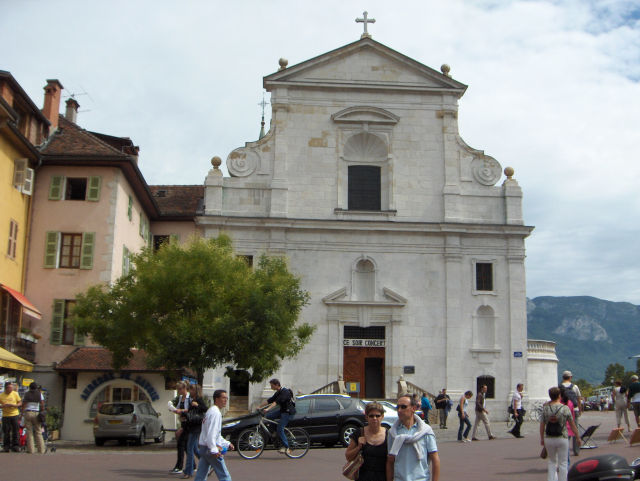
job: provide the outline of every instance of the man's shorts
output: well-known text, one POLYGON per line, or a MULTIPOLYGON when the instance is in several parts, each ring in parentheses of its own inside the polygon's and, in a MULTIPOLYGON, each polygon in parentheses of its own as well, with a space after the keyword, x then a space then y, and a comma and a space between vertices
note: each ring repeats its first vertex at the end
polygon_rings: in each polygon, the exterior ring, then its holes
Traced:
POLYGON ((631 403, 633 410, 633 411, 636 417, 640 417, 640 402, 635 402, 631 403))

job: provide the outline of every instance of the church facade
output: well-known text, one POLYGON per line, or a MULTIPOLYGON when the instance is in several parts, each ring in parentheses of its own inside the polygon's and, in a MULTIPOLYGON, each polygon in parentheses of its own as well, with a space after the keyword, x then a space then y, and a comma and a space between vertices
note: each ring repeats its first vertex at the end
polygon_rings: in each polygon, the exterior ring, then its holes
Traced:
MULTIPOLYGON (((363 398, 389 398, 396 395, 399 377, 434 394, 444 387, 453 395, 488 383, 491 402, 505 404, 518 383, 527 383, 528 353, 525 276, 525 240, 534 228, 523 224, 522 192, 510 167, 504 169, 495 159, 465 144, 458 132, 458 102, 467 87, 452 78, 446 65, 438 72, 364 35, 360 40, 291 67, 281 58, 279 71, 264 77, 264 88, 271 93, 272 115, 271 128, 265 136, 231 152, 225 162, 231 177, 223 177, 217 160, 205 180, 204 214, 195 219, 206 238, 224 232, 232 237, 237 254, 255 258, 263 254, 285 256, 311 297, 300 319, 317 326, 311 341, 296 359, 285 361, 276 376, 295 391, 308 393, 341 377, 363 398)), ((545 353, 536 362, 536 384, 546 387, 557 382, 555 353, 545 353)), ((247 386, 248 408, 263 396, 263 385, 247 386)), ((226 382, 221 369, 207 374, 205 384, 218 387, 226 382)))

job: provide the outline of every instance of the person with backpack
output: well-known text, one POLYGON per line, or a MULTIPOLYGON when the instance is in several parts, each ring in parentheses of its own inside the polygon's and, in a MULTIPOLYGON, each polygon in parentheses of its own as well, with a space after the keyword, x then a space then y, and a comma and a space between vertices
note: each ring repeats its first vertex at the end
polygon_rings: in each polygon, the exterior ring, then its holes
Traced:
POLYGON ((284 430, 289 421, 290 417, 296 413, 295 408, 295 400, 294 395, 291 389, 283 387, 278 379, 274 378, 269 381, 270 386, 275 392, 269 399, 260 405, 260 408, 265 407, 264 411, 268 411, 277 405, 280 407, 280 420, 278 424, 277 432, 282 442, 282 447, 280 447, 279 452, 282 453, 289 452, 289 447, 284 430))
POLYGON ((628 432, 631 432, 629 419, 627 409, 628 402, 627 395, 626 391, 627 391, 626 387, 622 385, 622 381, 618 379, 614 383, 615 385, 612 391, 612 398, 616 414, 617 427, 620 428, 621 424, 622 416, 624 416, 625 422, 627 426, 628 432))
POLYGON ((573 404, 574 408, 574 417, 577 419, 580 415, 582 411, 581 393, 579 387, 572 383, 572 372, 567 370, 563 372, 561 385, 567 390, 567 396, 573 404))
MULTIPOLYGON (((557 481, 567 481, 568 463, 568 453, 569 445, 567 429, 567 422, 576 434, 578 430, 569 407, 561 403, 561 391, 559 387, 553 386, 549 391, 550 402, 544 405, 540 425, 540 444, 545 447, 548 459, 548 481, 555 481, 557 472, 557 481)), ((578 445, 582 443, 578 436, 577 441, 578 445)))

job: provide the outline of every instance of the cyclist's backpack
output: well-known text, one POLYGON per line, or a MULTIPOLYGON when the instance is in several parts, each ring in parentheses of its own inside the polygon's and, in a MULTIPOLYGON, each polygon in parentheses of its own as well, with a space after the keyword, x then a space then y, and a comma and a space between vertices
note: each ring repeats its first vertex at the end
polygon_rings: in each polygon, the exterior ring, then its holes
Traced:
POLYGON ((296 397, 294 392, 290 389, 289 388, 285 388, 290 393, 289 408, 293 408, 295 410, 296 401, 296 397))
POLYGON ((568 399, 572 402, 574 409, 578 409, 578 400, 577 395, 574 389, 574 384, 572 383, 568 386, 564 386, 564 390, 566 395, 568 399))
POLYGON ((552 413, 548 420, 546 424, 545 430, 545 434, 549 437, 558 437, 562 436, 563 430, 563 425, 559 421, 557 415, 562 407, 561 405, 556 411, 552 413))

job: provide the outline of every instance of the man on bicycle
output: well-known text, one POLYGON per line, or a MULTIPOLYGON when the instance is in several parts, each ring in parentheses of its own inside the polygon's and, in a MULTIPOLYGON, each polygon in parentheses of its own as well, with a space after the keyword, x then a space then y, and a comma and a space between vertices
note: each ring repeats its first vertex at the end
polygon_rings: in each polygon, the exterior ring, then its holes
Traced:
POLYGON ((270 386, 275 392, 270 398, 258 407, 262 408, 266 406, 265 411, 268 411, 276 405, 278 405, 280 409, 280 422, 278 423, 277 432, 281 440, 283 445, 279 450, 280 453, 290 452, 284 429, 287 425, 291 416, 295 414, 295 403, 293 397, 293 392, 289 389, 281 386, 279 379, 274 378, 269 381, 270 386))

